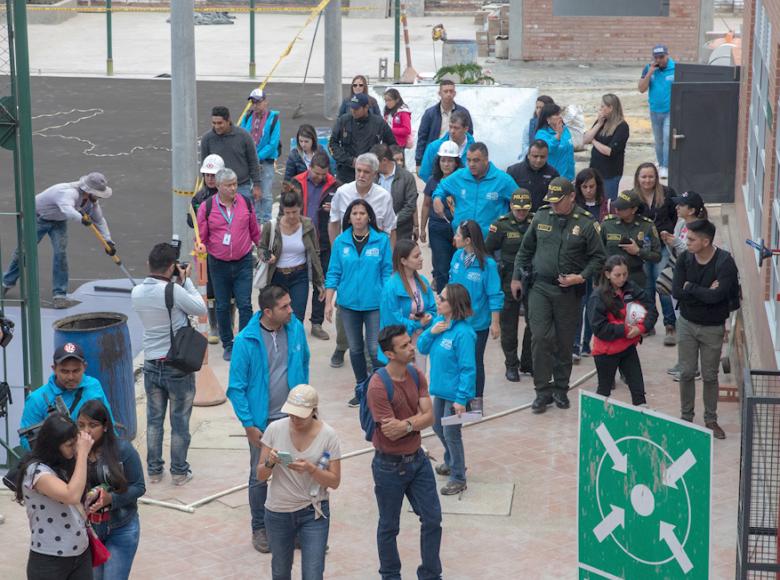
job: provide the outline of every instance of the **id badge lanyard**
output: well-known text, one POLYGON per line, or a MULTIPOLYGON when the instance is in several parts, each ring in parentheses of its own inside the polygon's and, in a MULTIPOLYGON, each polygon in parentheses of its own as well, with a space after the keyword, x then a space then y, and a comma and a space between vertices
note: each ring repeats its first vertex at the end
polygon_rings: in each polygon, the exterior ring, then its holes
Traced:
POLYGON ((230 215, 225 213, 221 204, 217 200, 217 205, 219 210, 221 214, 225 220, 228 226, 228 232, 224 236, 222 241, 223 245, 229 246, 231 242, 231 238, 232 222, 235 215, 235 207, 230 215))

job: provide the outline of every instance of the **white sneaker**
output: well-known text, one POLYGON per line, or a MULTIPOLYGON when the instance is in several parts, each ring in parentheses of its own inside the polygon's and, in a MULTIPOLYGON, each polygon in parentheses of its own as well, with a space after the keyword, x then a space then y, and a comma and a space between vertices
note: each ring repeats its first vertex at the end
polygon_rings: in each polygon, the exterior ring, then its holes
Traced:
POLYGON ((659 177, 662 179, 668 179, 668 168, 663 166, 659 168, 659 177))

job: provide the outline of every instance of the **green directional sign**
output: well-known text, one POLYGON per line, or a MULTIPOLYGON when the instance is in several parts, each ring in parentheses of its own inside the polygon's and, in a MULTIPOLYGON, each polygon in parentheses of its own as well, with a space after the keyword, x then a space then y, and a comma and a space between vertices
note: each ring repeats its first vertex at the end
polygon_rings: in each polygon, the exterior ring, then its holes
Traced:
POLYGON ((580 390, 580 413, 578 491, 578 555, 580 579, 626 579, 651 578, 705 580, 710 576, 710 527, 712 452, 712 432, 705 428, 640 407, 635 407, 580 390))

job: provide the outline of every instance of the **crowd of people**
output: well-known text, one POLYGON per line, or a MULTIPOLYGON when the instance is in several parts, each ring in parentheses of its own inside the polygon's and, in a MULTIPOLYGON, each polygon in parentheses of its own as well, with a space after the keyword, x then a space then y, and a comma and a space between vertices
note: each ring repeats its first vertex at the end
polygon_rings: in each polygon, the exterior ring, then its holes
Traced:
MULTIPOLYGON (((341 453, 336 430, 319 416, 319 393, 310 383, 310 351, 304 323, 309 309, 311 337, 329 341, 323 321, 336 322, 336 344, 329 366, 343 367, 347 351, 353 375, 348 404, 369 420, 362 426, 375 449, 372 470, 378 512, 377 543, 381 578, 400 579, 401 563, 396 542, 404 496, 421 521, 419 578, 440 578, 441 509, 435 475, 445 478, 440 495, 456 495, 467 489, 467 462, 458 414, 481 413, 495 386, 486 383, 485 354, 490 338, 500 341, 508 383, 532 375, 536 395, 531 410, 568 409, 572 365, 593 356, 601 395, 610 397, 618 375, 629 388, 633 405, 648 405, 639 352, 643 337, 653 336, 660 301, 667 347, 677 346, 678 364, 669 370, 680 383, 680 417, 693 421, 696 377, 702 376, 705 424, 720 440, 726 435, 717 423, 718 364, 727 317, 739 304, 738 273, 731 255, 714 244, 716 232, 698 192, 678 194, 661 182, 667 175, 669 69, 675 65, 659 44, 638 85, 649 92, 657 160, 637 166, 632 187, 620 191, 629 132, 618 95, 604 94, 595 122, 582 141, 592 146, 589 166, 576 173, 572 137, 553 98, 540 95, 526 134, 518 137, 521 159, 504 171, 494 165, 467 109, 455 102, 456 86, 446 79, 439 84, 440 101, 425 111, 415 137, 409 109, 396 87, 384 92, 384 111, 369 93, 365 76, 355 76, 325 148, 311 125, 301 125, 286 163, 277 212, 273 212, 274 167, 280 155, 280 118, 260 88, 249 93, 250 109, 238 126, 224 105, 212 108, 212 129, 201 138, 203 187, 192 200, 201 254, 208 256, 208 296, 204 301, 170 243, 156 244, 148 256, 149 276, 132 291, 132 304, 144 325, 144 384, 147 396, 147 482, 154 485, 164 478, 163 438, 166 408, 170 404, 170 474, 173 485, 185 485, 194 477, 187 458, 196 377, 170 362, 171 339, 194 316, 209 316, 211 343, 219 341, 230 368, 227 395, 248 439, 251 542, 258 552, 271 554, 272 578, 289 578, 295 547, 301 549, 303 579, 323 578, 330 520, 329 492, 339 487, 341 453), (431 426, 444 447, 444 460, 434 467, 421 444, 421 431, 431 426), (421 249, 430 245, 432 268, 428 279, 421 249), (416 167, 405 168, 404 149, 413 149, 416 167), (252 309, 252 288, 258 291, 258 309, 252 309)), ((81 347, 70 343, 56 352, 51 380, 27 399, 22 427, 44 423, 18 473, 16 498, 26 505, 32 533, 28 572, 29 578, 88 578, 92 575, 87 536, 94 534, 112 552, 99 577, 127 579, 138 542, 137 500, 146 490, 141 460, 131 446, 116 437, 110 406, 96 380, 88 376, 81 347), (48 415, 44 395, 61 396, 71 416, 48 415), (48 513, 56 514, 56 524, 38 524, 48 513)), ((103 175, 89 174, 76 183, 56 186, 39 195, 40 212, 39 238, 48 233, 55 244, 65 219, 94 219, 105 228, 97 199, 111 196, 103 175)), ((13 265, 2 281, 6 290, 15 282, 13 265)))

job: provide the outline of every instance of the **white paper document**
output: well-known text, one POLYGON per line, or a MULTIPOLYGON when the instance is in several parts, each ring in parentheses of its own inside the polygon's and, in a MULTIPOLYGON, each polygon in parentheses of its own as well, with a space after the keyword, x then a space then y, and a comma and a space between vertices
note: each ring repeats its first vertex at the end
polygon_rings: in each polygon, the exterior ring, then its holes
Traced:
POLYGON ((462 413, 461 415, 450 415, 441 419, 441 424, 444 426, 455 425, 477 421, 483 418, 482 412, 472 411, 462 413))

